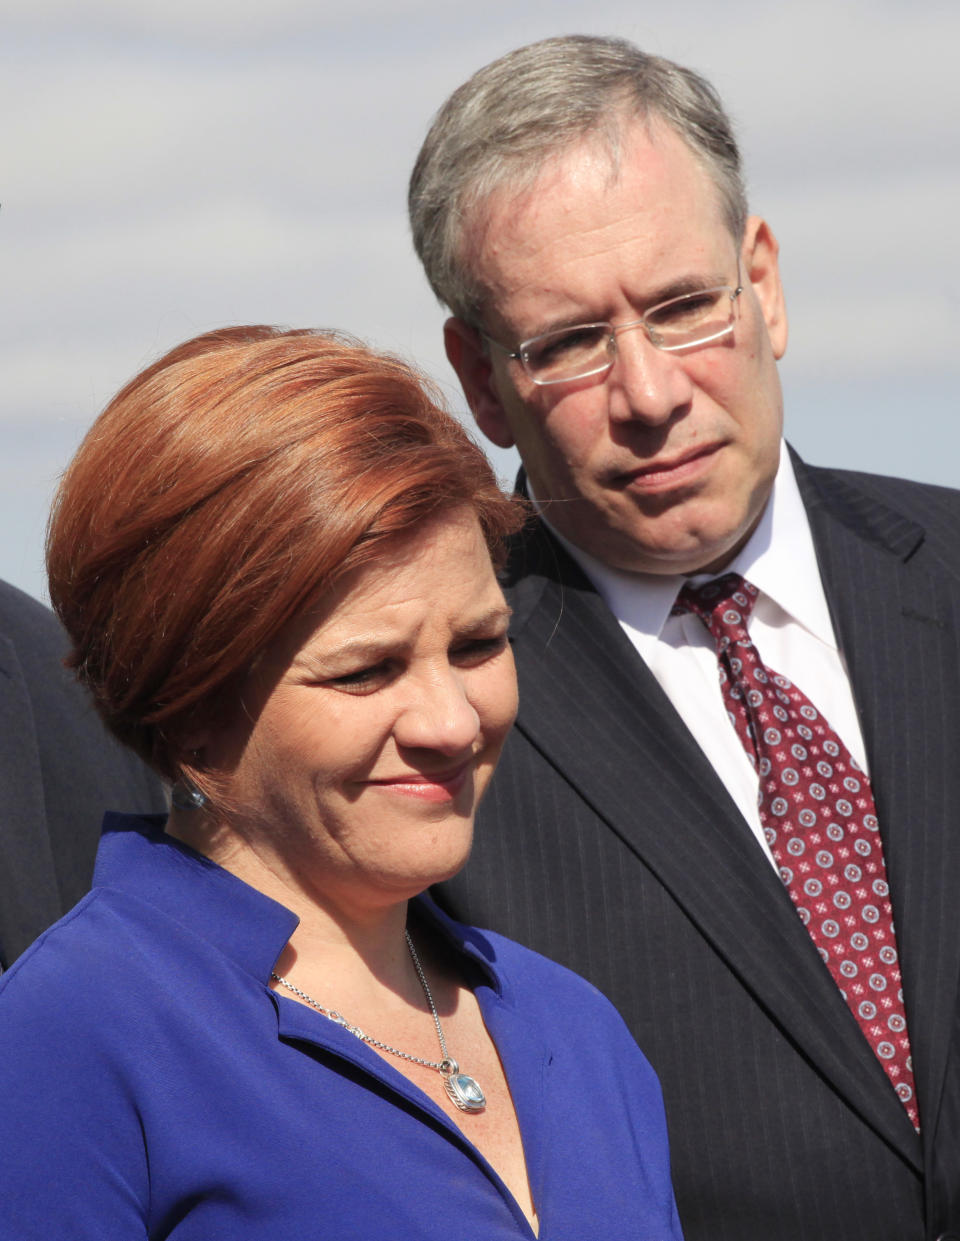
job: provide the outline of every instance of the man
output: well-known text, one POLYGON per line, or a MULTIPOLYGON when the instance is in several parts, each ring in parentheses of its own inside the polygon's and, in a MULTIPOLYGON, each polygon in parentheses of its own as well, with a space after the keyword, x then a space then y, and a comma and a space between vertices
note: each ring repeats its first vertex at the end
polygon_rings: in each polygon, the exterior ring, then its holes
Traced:
POLYGON ((697 75, 617 40, 565 37, 522 49, 479 71, 441 109, 420 154, 409 192, 415 243, 436 293, 452 310, 445 346, 481 430, 499 446, 518 445, 537 519, 516 546, 507 570, 521 711, 479 822, 473 861, 441 896, 455 915, 502 930, 588 976, 615 1001, 660 1075, 667 1104, 676 1192, 687 1241, 917 1241, 960 1236, 960 937, 955 906, 960 874, 960 771, 952 742, 960 733, 960 495, 942 489, 806 466, 782 446, 782 405, 777 366, 788 336, 774 237, 765 221, 747 215, 736 143, 716 95, 697 75))
POLYGON ((136 758, 108 737, 81 689, 61 663, 67 647, 63 632, 48 609, 6 583, 0 583, 0 969, 6 968, 35 937, 70 908, 88 889, 104 811, 108 808, 164 812, 165 801, 161 785, 136 758))

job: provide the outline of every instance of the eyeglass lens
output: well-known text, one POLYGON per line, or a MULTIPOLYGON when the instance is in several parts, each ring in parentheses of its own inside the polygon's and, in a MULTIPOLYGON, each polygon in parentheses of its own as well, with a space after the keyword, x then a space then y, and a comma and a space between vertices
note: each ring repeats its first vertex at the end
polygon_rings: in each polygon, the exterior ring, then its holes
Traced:
POLYGON ((615 338, 618 332, 643 325, 653 345, 664 350, 675 350, 717 339, 729 333, 732 328, 736 290, 726 286, 688 294, 660 304, 648 310, 641 320, 616 327, 606 323, 585 324, 546 334, 525 343, 521 348, 523 364, 532 378, 540 382, 548 382, 585 377, 609 368, 616 354, 615 338))

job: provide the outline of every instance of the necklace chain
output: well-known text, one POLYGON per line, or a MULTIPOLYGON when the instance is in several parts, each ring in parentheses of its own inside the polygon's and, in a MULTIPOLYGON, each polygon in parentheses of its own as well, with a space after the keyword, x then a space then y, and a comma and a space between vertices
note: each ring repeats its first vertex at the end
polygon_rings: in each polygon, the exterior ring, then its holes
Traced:
POLYGON ((440 1019, 424 972, 409 931, 405 930, 405 938, 408 950, 433 1018, 442 1056, 441 1061, 435 1062, 410 1054, 376 1039, 351 1023, 336 1010, 329 1009, 282 976, 271 971, 271 978, 330 1020, 344 1028, 360 1040, 378 1049, 416 1064, 436 1070, 446 1077, 458 1072, 458 1064, 449 1057, 440 1019))
POLYGON ((449 1056, 442 1027, 433 997, 409 931, 405 930, 405 941, 432 1016, 442 1055, 441 1061, 436 1062, 412 1055, 372 1037, 345 1019, 339 1012, 327 1008, 282 976, 271 971, 271 978, 330 1020, 339 1025, 368 1045, 413 1063, 435 1070, 441 1074, 445 1091, 450 1100, 461 1112, 474 1113, 483 1111, 486 1106, 486 1098, 478 1082, 467 1074, 461 1073, 457 1061, 449 1056))

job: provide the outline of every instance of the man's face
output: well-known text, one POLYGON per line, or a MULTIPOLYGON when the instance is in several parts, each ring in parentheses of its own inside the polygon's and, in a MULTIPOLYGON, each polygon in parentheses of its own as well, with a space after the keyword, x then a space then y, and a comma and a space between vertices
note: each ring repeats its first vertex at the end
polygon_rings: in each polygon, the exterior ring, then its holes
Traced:
MULTIPOLYGON (((778 465, 783 410, 776 362, 786 347, 786 323, 774 239, 764 222, 751 217, 739 255, 739 281, 745 289, 735 303, 733 333, 714 342, 669 354, 654 347, 640 327, 617 336, 617 359, 607 375, 545 386, 534 385, 521 366, 458 319, 446 324, 447 349, 481 430, 500 447, 516 444, 546 516, 565 537, 611 567, 662 574, 721 568, 746 540, 764 508, 778 465)), ((589 322, 629 323, 659 302, 694 288, 738 284, 738 246, 723 220, 716 189, 686 145, 668 127, 634 122, 624 129, 619 176, 602 147, 587 142, 549 163, 532 190, 519 196, 494 193, 467 234, 474 272, 486 294, 485 330, 507 348, 553 329, 589 322)))

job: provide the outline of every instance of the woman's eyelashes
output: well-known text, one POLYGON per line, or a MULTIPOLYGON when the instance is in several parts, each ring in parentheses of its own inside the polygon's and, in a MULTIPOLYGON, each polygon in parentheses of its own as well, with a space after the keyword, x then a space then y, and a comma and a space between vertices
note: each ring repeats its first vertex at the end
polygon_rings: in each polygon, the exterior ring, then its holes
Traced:
POLYGON ((393 661, 384 660, 377 663, 358 668, 327 679, 323 683, 338 688, 357 691, 370 690, 386 682, 391 676, 394 666, 393 661))
MULTIPOLYGON (((336 688, 354 692, 368 692, 387 684, 406 671, 407 663, 402 657, 383 659, 375 663, 348 670, 331 677, 319 679, 319 683, 336 688)), ((502 652, 507 646, 507 633, 505 631, 495 634, 459 640, 447 651, 450 664, 459 667, 473 667, 502 652)))
POLYGON ((451 660, 458 663, 478 663, 503 651, 507 645, 507 632, 505 630, 496 634, 471 638, 457 644, 450 652, 451 660))

